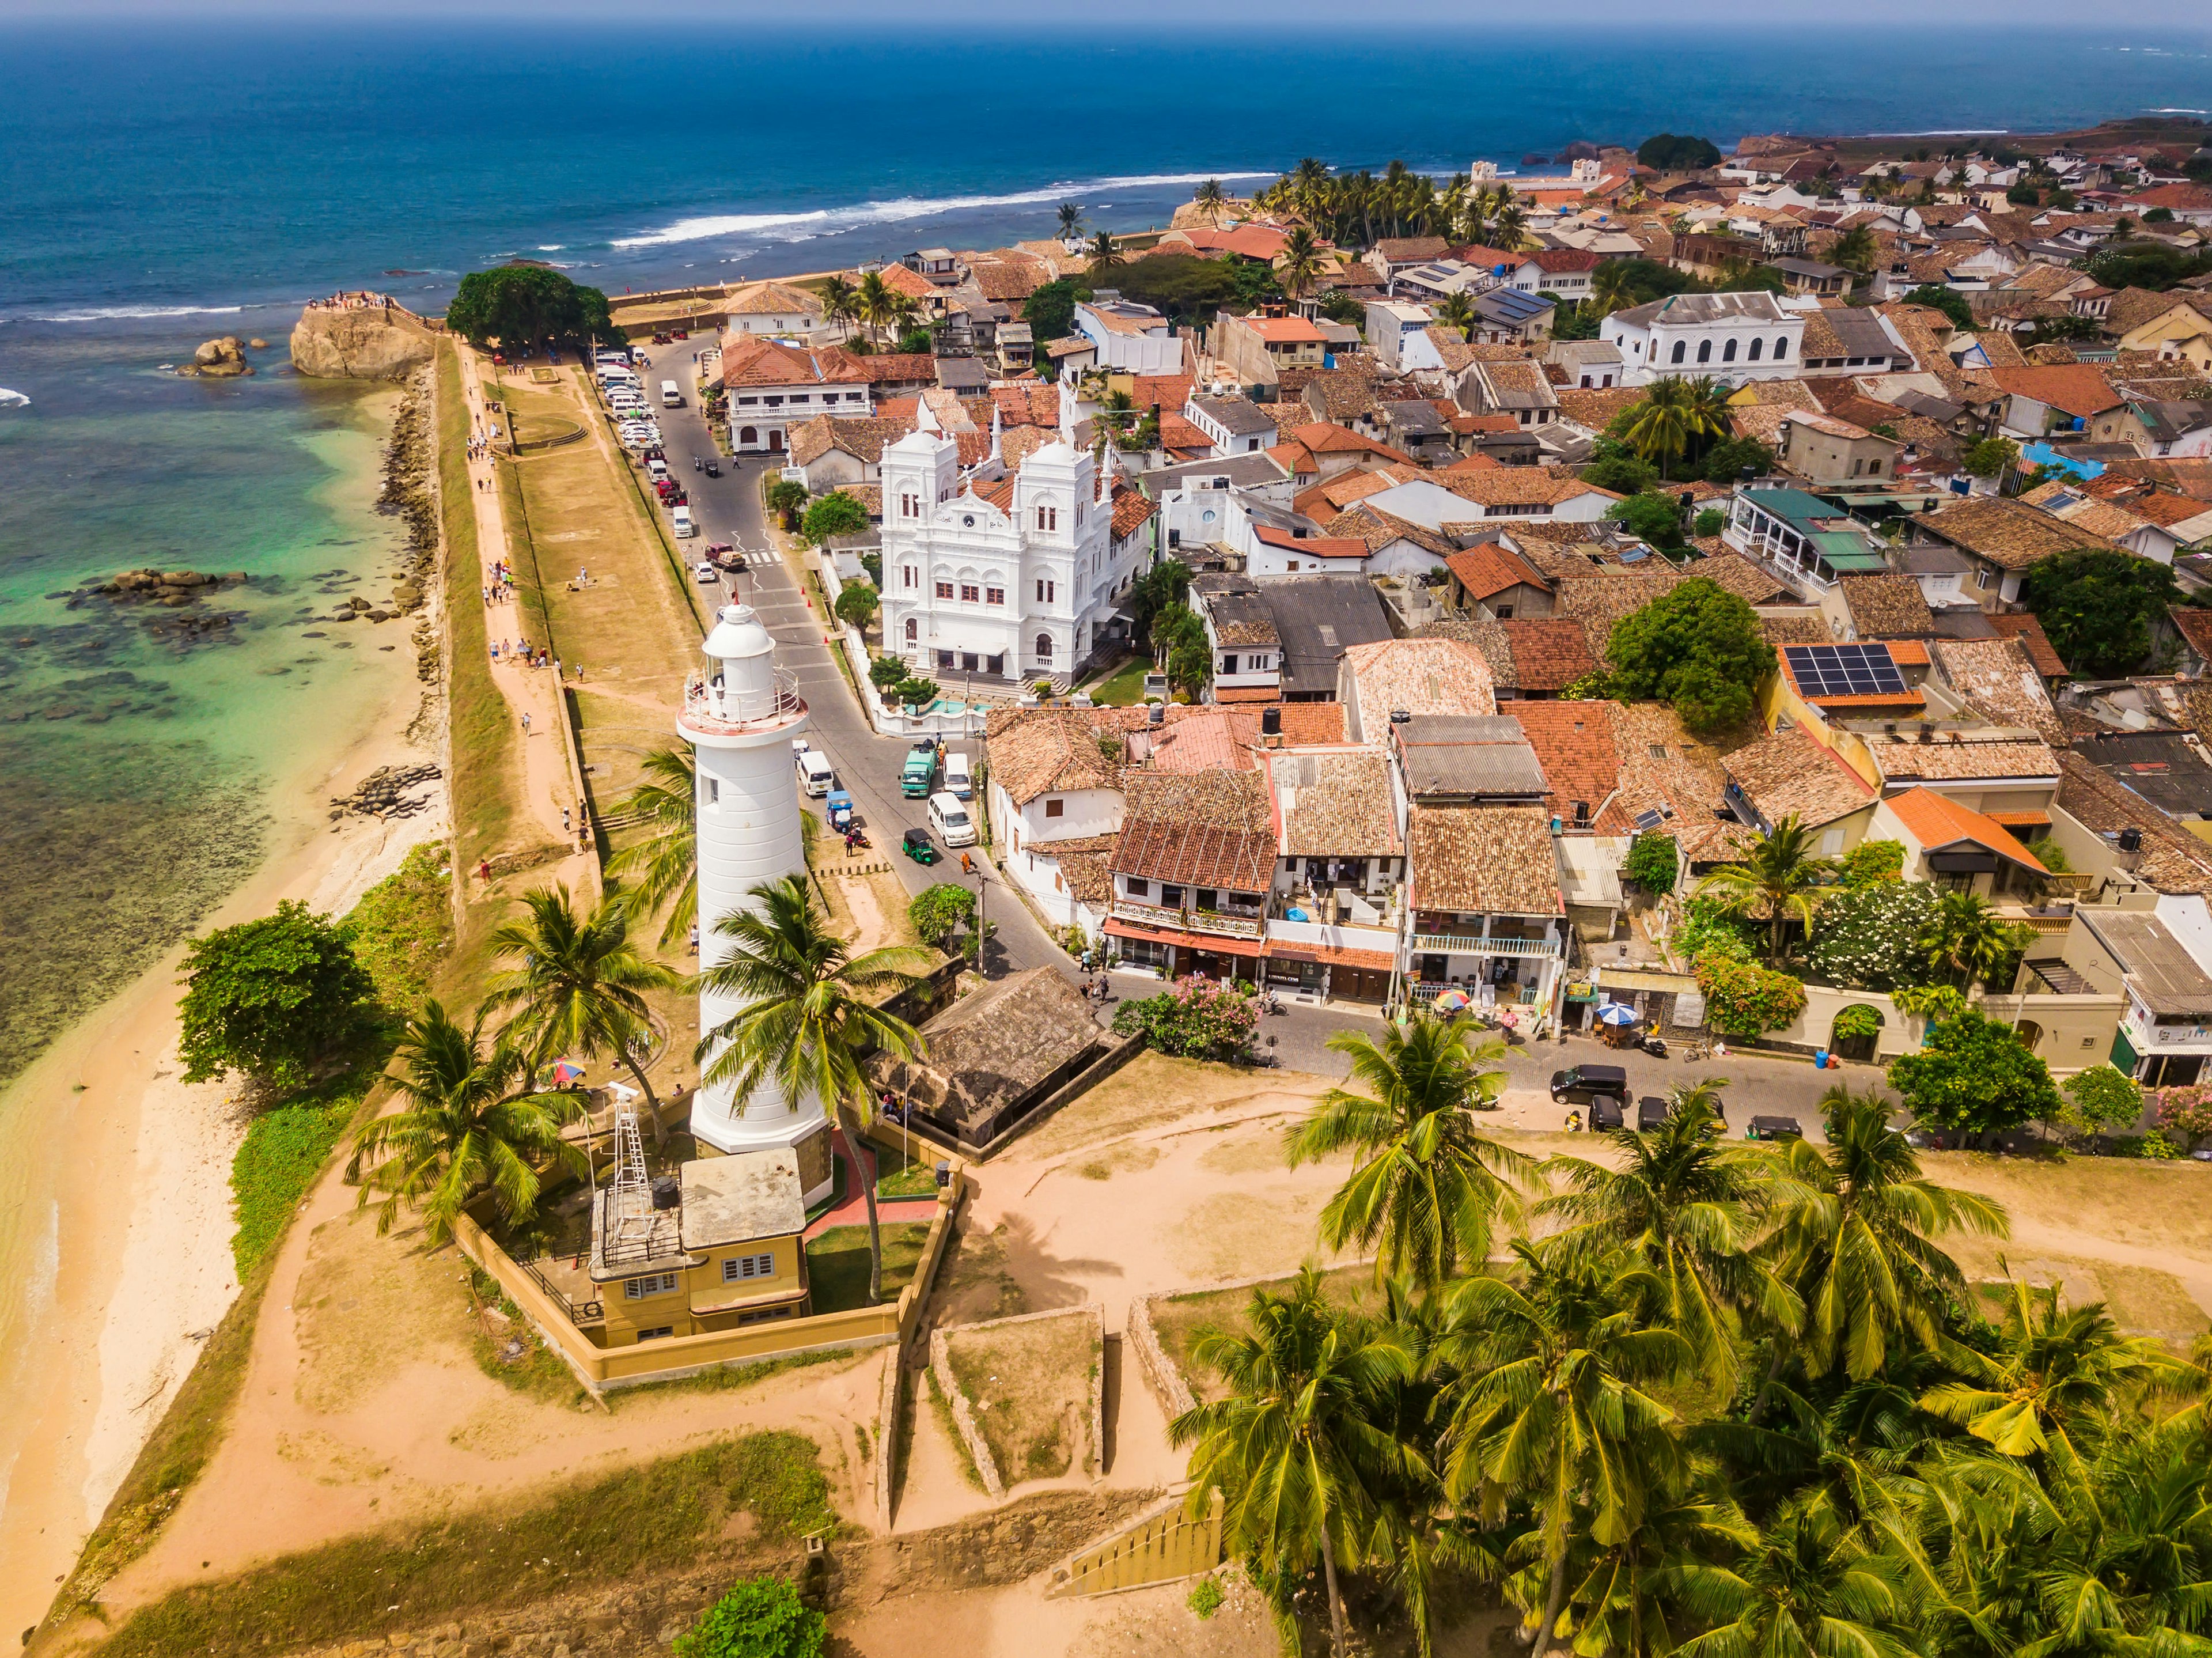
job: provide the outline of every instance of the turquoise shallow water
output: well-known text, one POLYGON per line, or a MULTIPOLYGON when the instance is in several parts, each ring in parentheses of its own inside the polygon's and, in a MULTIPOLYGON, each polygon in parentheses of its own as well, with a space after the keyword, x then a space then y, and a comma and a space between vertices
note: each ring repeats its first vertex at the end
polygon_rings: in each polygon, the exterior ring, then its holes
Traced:
POLYGON ((174 352, 169 337, 102 329, 7 341, 6 372, 31 403, 0 412, 0 1078, 17 1070, 70 1019, 124 986, 245 877, 264 853, 271 810, 297 810, 302 775, 361 730, 368 689, 391 677, 375 647, 405 643, 396 632, 313 640, 301 616, 356 572, 365 590, 392 565, 396 523, 373 512, 387 391, 319 384, 274 371, 223 385, 181 380, 155 367, 174 352), (248 572, 252 580, 193 608, 231 615, 231 627, 190 644, 151 631, 180 613, 71 595, 90 580, 145 566, 248 572))

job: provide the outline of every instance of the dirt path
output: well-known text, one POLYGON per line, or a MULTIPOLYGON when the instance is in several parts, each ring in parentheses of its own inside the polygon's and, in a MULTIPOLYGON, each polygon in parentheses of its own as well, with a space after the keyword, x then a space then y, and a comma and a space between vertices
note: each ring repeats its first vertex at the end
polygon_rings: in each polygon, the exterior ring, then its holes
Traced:
POLYGON ((766 1425, 793 1429, 814 1437, 848 1512, 867 1511, 850 1424, 872 1420, 884 1357, 872 1351, 775 1375, 739 1389, 616 1394, 612 1409, 517 1391, 477 1366, 461 1258, 451 1248, 427 1252, 411 1230, 380 1240, 334 1171, 316 1190, 279 1255, 235 1418, 222 1446, 148 1553, 108 1587, 106 1604, 125 1611, 180 1582, 234 1572, 259 1560, 383 1524, 470 1505, 487 1497, 667 1454, 703 1439, 766 1425))
MULTIPOLYGON (((581 850, 582 797, 573 760, 562 737, 559 688, 550 671, 524 667, 519 656, 504 650, 490 664, 493 679, 524 732, 525 796, 532 815, 550 837, 580 847, 578 853, 558 865, 556 877, 574 891, 597 893, 597 862, 581 850)), ((499 597, 496 565, 510 556, 504 508, 495 469, 499 463, 486 451, 468 463, 482 569, 480 585, 499 597)), ((464 392, 474 434, 485 435, 484 395, 477 355, 462 348, 459 354, 464 392)), ((495 641, 518 645, 526 640, 526 627, 514 604, 495 601, 487 611, 486 632, 495 641)))

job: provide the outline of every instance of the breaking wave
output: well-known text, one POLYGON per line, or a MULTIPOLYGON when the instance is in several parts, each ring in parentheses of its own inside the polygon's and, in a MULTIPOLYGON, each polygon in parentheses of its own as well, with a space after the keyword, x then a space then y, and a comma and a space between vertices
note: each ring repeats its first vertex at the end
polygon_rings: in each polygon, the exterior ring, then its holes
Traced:
POLYGON ((723 236, 788 233, 775 238, 787 242, 872 225, 926 219, 953 212, 1053 203, 1085 191, 1196 184, 1208 179, 1224 180, 1276 177, 1273 172, 1238 170, 1115 177, 1082 182, 1065 182, 1032 190, 1002 194, 943 197, 902 197, 838 207, 795 211, 709 216, 687 218, 655 230, 612 241, 615 249, 635 249, 723 236))

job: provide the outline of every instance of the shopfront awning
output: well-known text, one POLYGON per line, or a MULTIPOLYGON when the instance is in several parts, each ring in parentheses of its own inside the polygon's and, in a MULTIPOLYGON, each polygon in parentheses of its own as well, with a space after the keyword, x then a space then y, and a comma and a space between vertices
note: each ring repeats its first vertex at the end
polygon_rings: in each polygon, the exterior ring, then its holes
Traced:
POLYGON ((1200 935, 1172 929, 1146 927, 1117 918, 1109 918, 1103 929, 1109 936, 1156 943, 1200 952, 1260 958, 1267 954, 1267 947, 1263 940, 1212 935, 1200 935))
POLYGON ((1391 971, 1396 964, 1391 952, 1322 944, 1291 944, 1271 940, 1266 951, 1270 959, 1306 962, 1376 971, 1391 971))

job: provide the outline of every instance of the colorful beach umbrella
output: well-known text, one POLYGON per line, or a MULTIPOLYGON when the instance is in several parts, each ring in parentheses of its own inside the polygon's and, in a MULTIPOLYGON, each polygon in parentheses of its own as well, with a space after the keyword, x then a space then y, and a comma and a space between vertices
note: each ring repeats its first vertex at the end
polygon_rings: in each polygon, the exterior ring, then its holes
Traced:
POLYGON ((554 1063, 553 1078, 555 1087, 566 1087, 582 1081, 585 1074, 583 1066, 564 1060, 554 1063))
POLYGON ((1630 1025, 1638 1022, 1638 1017, 1632 1006, 1622 1003, 1610 1003, 1599 1011, 1598 1017, 1602 1023, 1616 1026, 1630 1025))
POLYGON ((1439 994, 1432 1005, 1435 1010, 1443 1012, 1454 1012, 1466 1009, 1472 1005, 1472 999, 1461 990, 1452 988, 1439 994))

